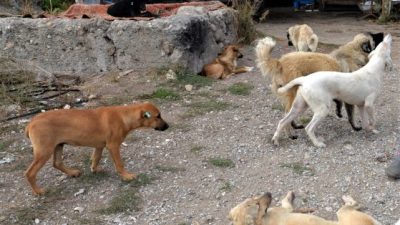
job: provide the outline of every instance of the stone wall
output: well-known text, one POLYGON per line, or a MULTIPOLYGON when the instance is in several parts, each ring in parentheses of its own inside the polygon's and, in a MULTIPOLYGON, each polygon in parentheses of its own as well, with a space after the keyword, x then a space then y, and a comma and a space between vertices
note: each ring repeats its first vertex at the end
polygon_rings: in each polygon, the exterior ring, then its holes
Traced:
POLYGON ((213 59, 225 44, 233 43, 236 39, 237 33, 236 12, 229 8, 225 8, 214 11, 207 12, 201 7, 180 7, 177 14, 173 16, 146 21, 121 20, 107 21, 100 19, 36 19, 4 18, 0 19, 0 55, 32 61, 41 67, 51 72, 84 75, 110 71, 131 69, 146 70, 150 68, 156 68, 173 63, 178 63, 186 66, 194 72, 200 71, 202 66, 213 59))

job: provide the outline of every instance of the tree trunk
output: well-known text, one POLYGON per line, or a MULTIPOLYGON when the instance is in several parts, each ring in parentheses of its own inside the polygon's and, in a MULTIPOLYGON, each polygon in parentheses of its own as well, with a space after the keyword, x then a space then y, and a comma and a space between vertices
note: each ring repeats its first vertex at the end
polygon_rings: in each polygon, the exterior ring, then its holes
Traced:
POLYGON ((382 0, 382 9, 381 14, 379 18, 380 21, 386 21, 390 18, 391 6, 391 0, 382 0))

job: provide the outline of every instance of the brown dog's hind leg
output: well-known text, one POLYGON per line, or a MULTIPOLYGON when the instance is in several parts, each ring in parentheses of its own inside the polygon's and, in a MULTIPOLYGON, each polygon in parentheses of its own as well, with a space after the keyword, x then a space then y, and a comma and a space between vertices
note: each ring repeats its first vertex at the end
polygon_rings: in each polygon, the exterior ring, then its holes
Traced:
POLYGON ((34 194, 39 195, 44 194, 45 190, 37 186, 36 181, 36 177, 38 172, 49 159, 52 154, 52 150, 36 149, 34 145, 34 149, 33 152, 34 154, 32 163, 24 173, 33 190, 34 194))
POLYGON ((114 162, 115 167, 117 171, 120 175, 124 181, 130 181, 136 178, 137 176, 136 174, 127 172, 124 167, 123 163, 121 159, 120 152, 120 146, 118 145, 108 145, 107 147, 114 162))
POLYGON ((72 169, 67 167, 63 164, 62 158, 63 144, 56 145, 53 157, 53 166, 57 169, 65 173, 69 176, 73 177, 77 177, 81 174, 80 170, 76 169, 72 169))
POLYGON ((93 152, 91 158, 92 162, 91 163, 91 171, 94 172, 101 172, 104 170, 98 167, 98 165, 100 160, 102 156, 103 148, 96 148, 93 152))

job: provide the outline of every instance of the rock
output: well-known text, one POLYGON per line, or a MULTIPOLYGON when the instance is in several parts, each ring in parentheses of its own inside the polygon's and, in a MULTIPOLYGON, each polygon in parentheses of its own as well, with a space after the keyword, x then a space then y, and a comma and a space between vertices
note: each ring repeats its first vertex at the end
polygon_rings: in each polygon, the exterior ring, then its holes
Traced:
POLYGON ((156 19, 148 21, 120 20, 109 21, 98 19, 52 19, 50 25, 48 19, 0 18, 0 29, 3 33, 0 39, 0 55, 27 60, 34 58, 37 65, 50 72, 64 73, 80 75, 114 71, 141 70, 146 70, 174 63, 183 65, 193 72, 199 72, 204 64, 209 63, 220 51, 222 46, 236 41, 237 35, 237 22, 236 18, 237 12, 227 7, 213 11, 205 12, 203 7, 184 6, 180 8, 176 15, 156 19), (36 44, 30 44, 32 39, 36 44), (9 49, 4 48, 12 45, 9 49))
POLYGON ((81 213, 85 210, 84 209, 83 207, 75 207, 74 210, 74 212, 78 212, 81 213))
POLYGON ((187 84, 189 85, 185 85, 185 90, 190 92, 191 91, 193 90, 193 85, 187 84))
POLYGON ((176 73, 172 70, 171 69, 165 74, 167 75, 165 75, 167 80, 176 80, 177 78, 176 73))
POLYGON ((70 109, 72 107, 68 104, 67 104, 62 108, 66 109, 70 109))
POLYGON ((79 191, 75 193, 74 194, 75 197, 84 193, 85 191, 85 189, 83 188, 81 189, 79 189, 79 191))
POLYGON ((39 224, 40 222, 41 221, 37 218, 34 220, 35 224, 39 224))

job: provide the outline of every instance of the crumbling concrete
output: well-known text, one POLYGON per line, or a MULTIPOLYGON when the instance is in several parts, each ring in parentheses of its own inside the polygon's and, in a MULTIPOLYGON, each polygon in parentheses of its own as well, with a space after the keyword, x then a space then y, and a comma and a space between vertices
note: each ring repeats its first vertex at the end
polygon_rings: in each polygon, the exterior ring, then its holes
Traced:
POLYGON ((206 12, 202 7, 181 7, 176 15, 147 21, 120 20, 108 21, 101 19, 38 19, 4 18, 0 19, 0 55, 10 57, 32 61, 41 67, 51 72, 83 75, 119 70, 137 69, 142 71, 151 68, 156 68, 170 64, 181 64, 196 72, 200 71, 203 65, 210 62, 214 58, 224 45, 235 42, 237 35, 237 23, 235 11, 229 8, 206 12))

